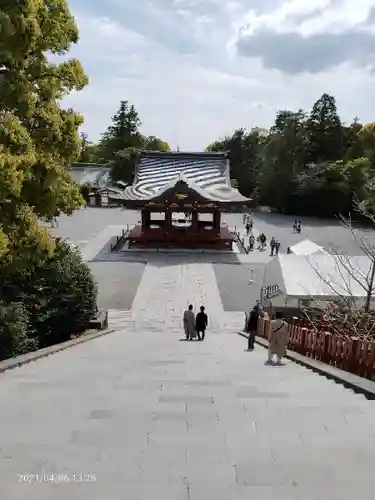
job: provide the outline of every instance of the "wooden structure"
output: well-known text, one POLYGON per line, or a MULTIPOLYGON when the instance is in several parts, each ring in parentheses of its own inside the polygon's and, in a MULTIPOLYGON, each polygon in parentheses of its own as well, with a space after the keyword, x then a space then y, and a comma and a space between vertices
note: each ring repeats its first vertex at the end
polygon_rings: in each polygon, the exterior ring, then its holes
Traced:
POLYGON ((101 207, 114 207, 122 205, 121 201, 121 197, 123 194, 123 190, 114 186, 109 186, 101 188, 94 188, 89 192, 88 197, 88 203, 90 206, 101 207))
POLYGON ((232 250, 233 236, 227 226, 221 223, 221 211, 223 207, 240 209, 252 201, 242 196, 238 191, 230 186, 229 175, 229 165, 225 154, 219 153, 181 153, 143 153, 135 173, 135 180, 132 186, 126 188, 122 202, 126 208, 141 209, 141 223, 133 228, 127 238, 130 246, 153 247, 208 248, 224 250, 232 250), (148 178, 142 177, 142 162, 145 158, 150 174, 148 178), (158 161, 152 172, 149 167, 150 158, 158 161), (145 194, 145 181, 150 188, 145 194), (173 170, 173 177, 169 176, 170 170, 173 170), (164 183, 160 184, 160 180, 164 176, 164 183), (198 158, 199 169, 195 167, 198 158), (210 176, 214 183, 208 183, 210 176), (204 186, 198 181, 204 179, 204 186), (139 186, 139 178, 144 183, 139 186), (155 186, 151 178, 157 181, 155 186), (217 181, 220 174, 221 180, 217 181))
MULTIPOLYGON (((346 335, 344 331, 341 336, 324 329, 317 330, 297 325, 299 324, 288 323, 289 337, 288 349, 296 352, 308 357, 318 360, 336 367, 367 378, 374 379, 375 373, 375 341, 372 339, 362 340, 351 335, 346 335)), ((270 320, 265 318, 258 319, 258 336, 266 338, 268 337, 269 324, 270 320)))

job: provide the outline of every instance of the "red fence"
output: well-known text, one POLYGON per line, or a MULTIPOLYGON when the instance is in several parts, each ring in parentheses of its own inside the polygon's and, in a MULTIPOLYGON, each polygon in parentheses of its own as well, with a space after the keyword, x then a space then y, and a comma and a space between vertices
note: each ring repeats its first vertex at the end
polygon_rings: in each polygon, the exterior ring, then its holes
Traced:
MULTIPOLYGON (((288 348, 303 355, 326 363, 350 372, 370 379, 375 373, 375 342, 365 342, 355 337, 343 338, 326 331, 314 331, 304 327, 288 324, 289 336, 289 341, 288 348)), ((269 319, 260 318, 258 322, 258 335, 265 338, 268 338, 269 319)))

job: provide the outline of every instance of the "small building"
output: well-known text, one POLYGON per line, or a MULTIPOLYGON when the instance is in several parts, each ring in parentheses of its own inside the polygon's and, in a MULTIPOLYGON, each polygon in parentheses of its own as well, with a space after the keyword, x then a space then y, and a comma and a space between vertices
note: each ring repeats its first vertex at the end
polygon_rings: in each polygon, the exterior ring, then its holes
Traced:
POLYGON ((89 205, 99 207, 111 207, 122 206, 122 202, 124 198, 124 189, 114 186, 107 186, 99 189, 93 190, 89 193, 89 205))
POLYGON ((280 254, 267 266, 263 285, 261 298, 264 304, 274 307, 298 308, 314 300, 327 301, 337 301, 343 299, 349 301, 354 301, 359 305, 364 301, 367 295, 368 285, 366 281, 373 264, 368 256, 354 256, 332 255, 326 253, 319 252, 308 255, 280 254))
POLYGON ((244 197, 230 183, 229 161, 226 153, 143 152, 140 157, 135 169, 133 184, 125 188, 122 204, 127 208, 141 210, 142 218, 141 224, 134 227, 128 236, 129 246, 168 246, 198 248, 232 249, 233 236, 225 225, 221 224, 221 213, 223 208, 237 208, 240 212, 244 204, 251 205, 251 199, 244 197))
POLYGON ((109 165, 102 164, 86 163, 74 163, 69 167, 69 171, 76 183, 81 186, 85 185, 94 186, 101 188, 107 186, 110 182, 110 171, 111 169, 109 165))

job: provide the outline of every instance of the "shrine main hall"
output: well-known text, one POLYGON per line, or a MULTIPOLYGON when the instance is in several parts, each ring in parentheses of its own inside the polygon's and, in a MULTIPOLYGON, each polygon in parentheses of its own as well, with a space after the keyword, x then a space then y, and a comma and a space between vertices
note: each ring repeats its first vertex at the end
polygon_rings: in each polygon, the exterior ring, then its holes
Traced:
POLYGON ((127 239, 130 247, 167 247, 232 250, 234 236, 221 220, 221 211, 234 211, 239 212, 250 206, 252 200, 244 196, 231 185, 229 160, 226 153, 142 152, 135 168, 133 183, 125 189, 121 202, 124 208, 141 210, 141 221, 130 232, 127 239))

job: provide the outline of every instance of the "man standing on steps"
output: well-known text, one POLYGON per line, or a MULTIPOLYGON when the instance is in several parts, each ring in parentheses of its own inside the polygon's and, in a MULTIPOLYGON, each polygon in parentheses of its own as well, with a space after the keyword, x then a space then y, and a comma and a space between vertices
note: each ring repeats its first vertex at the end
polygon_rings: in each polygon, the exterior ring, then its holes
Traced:
POLYGON ((183 319, 184 329, 186 337, 186 340, 191 340, 196 337, 195 318, 193 311, 193 305, 189 305, 187 310, 184 312, 183 319))
POLYGON ((256 306, 254 306, 250 314, 248 325, 249 336, 248 339, 248 351, 250 351, 254 350, 255 337, 256 337, 258 321, 259 317, 259 308, 256 306))
POLYGON ((207 327, 208 323, 208 317, 206 313, 204 312, 206 307, 202 306, 200 308, 200 312, 196 315, 195 326, 196 324, 196 329, 198 336, 198 340, 202 340, 203 341, 205 337, 205 331, 207 327))

